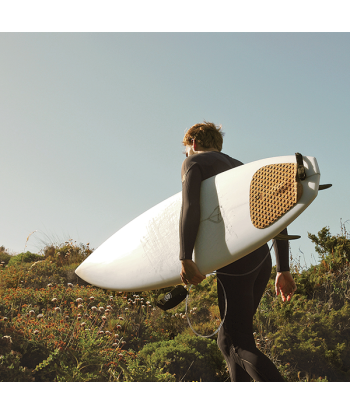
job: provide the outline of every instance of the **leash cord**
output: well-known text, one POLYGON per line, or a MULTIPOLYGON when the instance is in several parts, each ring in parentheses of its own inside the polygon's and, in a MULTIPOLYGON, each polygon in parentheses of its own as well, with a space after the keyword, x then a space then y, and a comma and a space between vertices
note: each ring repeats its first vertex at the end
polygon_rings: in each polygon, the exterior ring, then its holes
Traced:
MULTIPOLYGON (((265 257, 259 265, 252 270, 246 273, 242 274, 231 274, 225 273, 220 271, 219 274, 229 276, 236 276, 240 277, 241 276, 245 276, 250 274, 257 270, 265 261, 269 255, 274 244, 274 242, 273 242, 266 256, 265 257)), ((210 275, 212 274, 207 274, 210 275)))
MULTIPOLYGON (((188 307, 188 303, 189 295, 192 285, 190 287, 188 293, 186 297, 186 304, 185 311, 187 319, 187 321, 190 327, 195 334, 200 337, 207 338, 214 336, 221 328, 225 320, 227 312, 227 298, 225 290, 223 285, 219 278, 218 280, 222 287, 224 295, 225 306, 224 317, 221 322, 219 326, 215 332, 209 335, 202 335, 196 332, 192 326, 188 316, 188 311, 187 313, 188 307)), ((212 274, 207 274, 210 275, 212 274)))

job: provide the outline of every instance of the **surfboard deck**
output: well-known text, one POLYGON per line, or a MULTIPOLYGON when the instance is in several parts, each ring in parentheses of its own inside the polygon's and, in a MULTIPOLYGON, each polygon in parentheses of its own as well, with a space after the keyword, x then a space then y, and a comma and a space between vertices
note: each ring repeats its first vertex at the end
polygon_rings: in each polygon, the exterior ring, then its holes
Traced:
MULTIPOLYGON (((201 213, 200 224, 194 251, 194 260, 203 274, 208 274, 250 253, 277 235, 301 214, 317 196, 320 177, 319 168, 315 157, 303 157, 302 161, 306 175, 305 179, 295 184, 294 194, 291 183, 286 185, 280 178, 262 186, 260 177, 267 178, 275 173, 281 166, 296 165, 295 155, 269 158, 245 164, 214 176, 202 182, 201 189, 201 213), (287 202, 286 213, 274 212, 276 203, 281 206, 281 197, 290 191, 295 200, 287 202), (265 210, 265 219, 260 223, 259 215, 265 210), (265 209, 266 202, 270 208, 265 209)), ((163 288, 181 283, 180 273, 181 265, 179 258, 179 223, 182 197, 180 192, 145 212, 118 231, 93 252, 76 270, 77 275, 92 285, 107 289, 133 292, 163 288)))

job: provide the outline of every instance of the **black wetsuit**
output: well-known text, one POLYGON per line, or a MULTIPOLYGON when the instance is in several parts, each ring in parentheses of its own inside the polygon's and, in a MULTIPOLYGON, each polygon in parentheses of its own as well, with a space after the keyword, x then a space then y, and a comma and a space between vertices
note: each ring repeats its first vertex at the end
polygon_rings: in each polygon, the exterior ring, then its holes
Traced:
MULTIPOLYGON (((283 381, 282 377, 273 363, 262 353, 256 348, 253 332, 253 317, 263 294, 271 273, 272 264, 267 243, 255 251, 237 261, 217 270, 217 275, 224 287, 227 299, 227 312, 225 321, 218 334, 218 345, 228 365, 231 381, 249 381, 253 379, 257 381, 283 381), (223 274, 244 274, 258 267, 255 271, 243 276, 228 276, 223 274)), ((219 173, 244 164, 220 152, 211 151, 193 155, 187 158, 182 165, 182 205, 180 221, 180 260, 191 259, 200 221, 200 189, 202 181, 219 173)), ((274 245, 276 257, 277 271, 289 271, 288 250, 288 241, 275 241, 274 245)), ((225 303, 223 291, 220 283, 218 283, 218 299, 221 316, 223 319, 225 303)), ((235 197, 233 188, 232 197, 235 197)))

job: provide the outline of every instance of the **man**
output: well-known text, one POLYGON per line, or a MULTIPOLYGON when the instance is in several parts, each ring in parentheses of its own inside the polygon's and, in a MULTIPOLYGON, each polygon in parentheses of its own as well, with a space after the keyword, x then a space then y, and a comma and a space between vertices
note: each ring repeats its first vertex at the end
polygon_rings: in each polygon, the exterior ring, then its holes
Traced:
MULTIPOLYGON (((218 334, 218 345, 228 365, 231 381, 284 381, 273 363, 262 353, 256 348, 253 333, 253 317, 264 292, 271 273, 272 264, 267 243, 254 252, 218 270, 216 275, 223 285, 227 299, 227 314, 223 325, 218 334)), ((206 179, 229 169, 241 166, 241 162, 221 152, 223 140, 223 134, 220 127, 216 127, 213 123, 205 122, 191 127, 184 136, 183 143, 186 147, 186 159, 183 163, 181 172, 182 182, 182 205, 180 221, 180 258, 182 265, 181 277, 185 284, 199 284, 205 277, 192 259, 193 250, 199 226, 200 214, 200 192, 201 182, 206 179)), ((288 250, 288 241, 275 241, 274 246, 276 255, 277 273, 275 285, 276 295, 281 294, 283 301, 290 300, 296 289, 295 283, 289 271, 288 250)), ((222 286, 218 283, 218 298, 221 318, 224 318, 225 301, 222 286)))

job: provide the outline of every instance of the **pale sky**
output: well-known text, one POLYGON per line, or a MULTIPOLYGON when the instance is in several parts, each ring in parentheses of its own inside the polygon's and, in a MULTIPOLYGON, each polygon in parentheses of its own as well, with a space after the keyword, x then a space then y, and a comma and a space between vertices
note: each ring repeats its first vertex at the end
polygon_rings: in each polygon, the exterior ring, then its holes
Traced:
POLYGON ((302 235, 300 240, 291 242, 292 253, 296 256, 303 252, 307 263, 316 263, 313 245, 307 238, 307 232, 317 233, 323 226, 330 226, 332 234, 340 233, 340 221, 350 221, 348 175, 350 120, 350 33, 189 33, 0 33, 0 132, 1 154, 0 171, 2 198, 0 243, 14 253, 23 252, 29 233, 36 231, 29 239, 26 249, 36 253, 45 246, 41 241, 63 242, 69 238, 96 248, 121 227, 148 209, 181 190, 180 169, 184 158, 181 142, 185 131, 193 124, 206 120, 221 125, 225 133, 223 151, 245 163, 263 158, 299 153, 316 157, 320 166, 322 183, 333 183, 332 189, 320 193, 314 202, 289 228, 289 233, 302 235))

